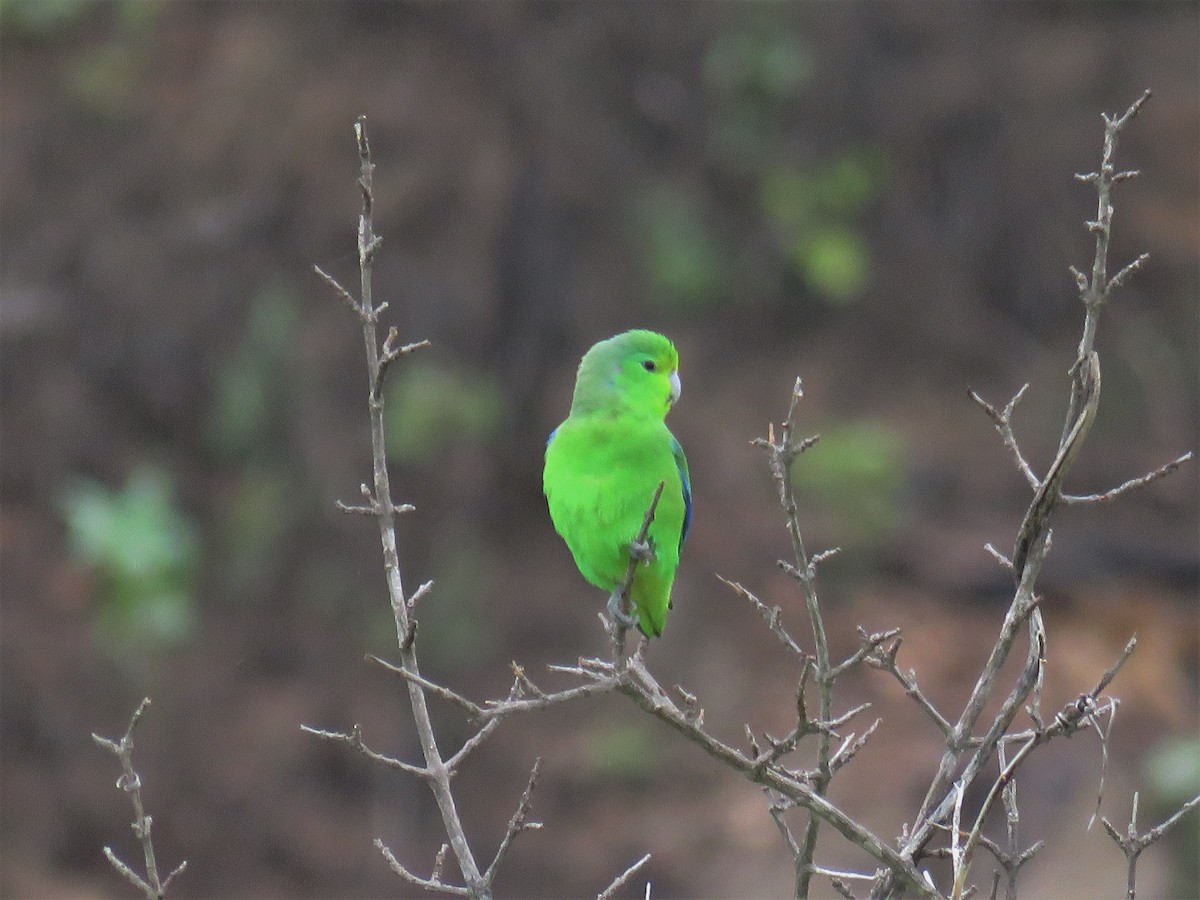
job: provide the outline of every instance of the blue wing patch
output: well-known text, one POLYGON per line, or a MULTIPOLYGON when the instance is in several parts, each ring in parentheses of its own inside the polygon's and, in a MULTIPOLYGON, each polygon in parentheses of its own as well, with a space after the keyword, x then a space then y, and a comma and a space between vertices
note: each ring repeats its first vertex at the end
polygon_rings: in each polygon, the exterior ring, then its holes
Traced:
POLYGON ((672 441, 674 454, 678 472, 680 477, 684 503, 684 514, 679 545, 681 550, 689 531, 692 518, 692 497, 689 474, 682 448, 678 441, 673 437, 672 441))

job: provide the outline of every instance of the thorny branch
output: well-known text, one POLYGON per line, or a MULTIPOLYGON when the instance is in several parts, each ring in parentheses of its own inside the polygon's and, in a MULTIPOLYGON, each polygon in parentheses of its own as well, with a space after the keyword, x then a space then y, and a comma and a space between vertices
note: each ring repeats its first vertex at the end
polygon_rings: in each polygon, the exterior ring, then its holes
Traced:
POLYGON ((1148 847, 1160 839, 1177 825, 1185 815, 1200 806, 1200 795, 1195 796, 1159 825, 1144 834, 1139 835, 1137 830, 1138 794, 1134 793, 1130 821, 1126 834, 1122 836, 1107 818, 1102 818, 1101 822, 1106 832, 1121 849, 1125 855, 1127 863, 1127 873, 1126 896, 1127 900, 1136 900, 1136 864, 1141 853, 1148 847))
MULTIPOLYGON (((1111 161, 1117 133, 1144 104, 1147 94, 1119 118, 1106 117, 1104 160, 1100 172, 1082 178, 1097 185, 1100 212, 1089 227, 1096 235, 1096 257, 1090 277, 1075 272, 1086 313, 1063 434, 1054 461, 1040 478, 1020 451, 1011 420, 1025 386, 1000 410, 970 392, 993 423, 1035 494, 1020 527, 1011 559, 990 550, 1014 574, 1016 590, 989 659, 957 720, 947 719, 921 691, 914 671, 902 672, 896 660, 902 643, 897 629, 871 634, 859 628, 860 648, 840 663, 832 663, 816 590, 817 567, 837 550, 808 555, 801 535, 790 471, 792 463, 819 438, 795 438, 796 412, 804 391, 797 378, 778 442, 774 426, 753 444, 767 450, 795 560, 779 564, 800 585, 813 636, 812 654, 783 626, 781 608, 769 607, 739 583, 720 579, 758 611, 771 631, 800 662, 795 725, 781 739, 748 731, 749 753, 737 749, 706 731, 699 698, 678 685, 666 691, 645 666, 643 641, 630 654, 625 647, 626 629, 619 620, 609 625, 612 659, 582 658, 574 666, 550 666, 550 671, 571 676, 577 683, 559 690, 542 690, 517 664, 507 698, 476 702, 421 675, 415 661, 416 601, 429 592, 430 582, 404 598, 392 524, 396 513, 412 508, 391 503, 383 451, 381 379, 390 363, 426 342, 397 347, 394 328, 378 346, 374 327, 385 304, 372 306, 369 269, 379 242, 371 227, 371 164, 361 121, 358 127, 364 204, 359 231, 361 301, 320 272, 361 319, 367 353, 374 470, 374 489, 363 486, 364 505, 341 508, 378 518, 400 652, 399 664, 368 657, 406 682, 426 764, 413 766, 367 748, 357 725, 350 734, 306 729, 320 738, 342 742, 382 764, 423 778, 434 791, 450 843, 442 847, 427 878, 407 870, 381 841, 375 842, 392 870, 426 890, 473 897, 490 897, 492 879, 515 835, 537 825, 527 821, 537 764, 492 863, 482 873, 473 859, 454 807, 450 781, 460 764, 510 715, 538 711, 595 694, 619 693, 719 762, 764 789, 773 818, 795 862, 797 896, 807 896, 813 875, 828 877, 841 896, 853 896, 848 881, 872 880, 871 897, 943 896, 920 866, 922 858, 949 855, 956 862, 954 897, 969 897, 976 889, 965 884, 973 850, 981 845, 996 857, 1006 877, 1006 895, 1015 897, 1017 872, 1042 845, 1019 850, 1015 772, 1036 746, 1095 722, 1106 711, 1099 698, 1132 650, 1133 641, 1092 691, 1069 703, 1046 725, 1039 710, 1046 641, 1035 583, 1050 546, 1050 518, 1058 503, 1106 502, 1167 475, 1191 454, 1100 495, 1075 496, 1063 493, 1063 483, 1094 421, 1100 390, 1099 358, 1093 347, 1099 308, 1145 262, 1144 254, 1108 279, 1106 257, 1111 224, 1110 187, 1137 174, 1114 171, 1111 161), (831 689, 837 677, 861 663, 893 676, 945 736, 945 751, 915 821, 894 849, 826 798, 831 777, 855 757, 880 723, 877 719, 859 736, 836 732, 867 704, 835 716, 831 689), (817 865, 814 858, 820 823, 827 824, 879 863, 875 874, 840 872, 817 865), (454 755, 444 758, 434 738, 425 703, 428 694, 459 708, 477 728, 454 755), (1021 629, 1028 623, 1031 633, 1026 660, 1006 699, 981 736, 975 731, 1021 629), (959 831, 962 797, 996 755, 1002 768, 970 830, 959 831), (981 832, 984 816, 1000 798, 1008 825, 1006 849, 981 832), (803 772, 789 767, 785 761, 807 735, 816 735, 815 768, 803 772), (797 806, 809 813, 804 833, 798 837, 784 816, 797 806), (452 851, 465 883, 447 882, 442 869, 452 851), (1035 722, 1032 731, 1008 731, 1023 707, 1035 722), (817 716, 808 714, 806 692, 810 682, 817 688, 817 716), (951 831, 951 848, 929 846, 936 836, 951 831), (1011 760, 1004 761, 1007 746, 1021 743, 1011 760)), ((619 593, 621 611, 629 613, 628 594, 662 490, 661 484, 630 547, 630 562, 619 593)), ((599 896, 610 897, 648 862, 648 854, 619 876, 599 896)), ((1199 802, 1197 798, 1159 828, 1164 831, 1199 802)), ((1002 879, 997 871, 991 892, 995 897, 1002 879)))
MULTIPOLYGON (((792 463, 819 440, 819 434, 797 441, 795 437, 796 414, 803 392, 801 378, 796 378, 787 415, 781 426, 781 440, 776 443, 773 424, 768 430, 767 438, 754 440, 754 444, 768 451, 770 468, 776 484, 793 550, 795 565, 781 561, 780 565, 800 584, 813 637, 814 651, 812 662, 817 687, 820 721, 832 719, 834 673, 830 658, 826 633, 816 587, 816 566, 837 552, 836 547, 809 558, 801 533, 791 475, 792 463)), ((810 814, 804 836, 800 843, 801 853, 797 863, 797 897, 808 897, 820 822, 819 817, 810 814)), ((831 758, 832 743, 830 733, 819 732, 817 742, 817 766, 812 781, 815 793, 824 794, 832 777, 831 758)))
MULTIPOLYGON (((373 162, 363 117, 354 124, 360 164, 359 186, 363 201, 358 223, 359 298, 317 267, 316 272, 355 313, 361 324, 368 377, 368 403, 372 448, 372 486, 362 485, 364 505, 337 504, 344 512, 372 516, 377 521, 383 553, 386 580, 395 623, 400 662, 393 670, 403 673, 424 762, 423 767, 402 762, 368 748, 357 725, 350 734, 302 727, 319 738, 346 743, 373 761, 423 778, 433 793, 449 843, 464 882, 460 885, 446 882, 441 873, 446 848, 438 856, 431 876, 425 879, 410 872, 379 839, 375 843, 391 868, 405 879, 426 889, 479 898, 490 898, 496 860, 487 871, 481 871, 466 836, 450 784, 457 766, 495 727, 488 724, 450 760, 445 759, 438 744, 427 705, 427 691, 465 706, 469 712, 476 712, 467 701, 421 677, 415 647, 417 629, 416 602, 430 590, 430 582, 423 585, 410 597, 405 596, 397 547, 394 517, 413 508, 392 502, 385 442, 383 380, 391 364, 403 355, 430 345, 426 340, 397 346, 398 331, 391 327, 381 344, 377 337, 377 323, 386 303, 375 305, 372 294, 373 261, 382 240, 374 232, 373 162)), ((515 833, 511 827, 501 848, 506 850, 515 833)), ((527 810, 528 791, 521 804, 527 810)), ((519 830, 525 827, 523 812, 519 830)))
MULTIPOLYGON (((906 860, 920 860, 931 840, 958 806, 967 786, 973 783, 1006 736, 1014 717, 1032 692, 1034 699, 1030 714, 1038 728, 1002 771, 963 847, 954 828, 956 870, 953 897, 965 896, 971 849, 979 841, 983 815, 1011 782, 1016 769, 1034 747, 1059 734, 1070 733, 1080 721, 1096 715, 1095 698, 1132 650, 1132 643, 1093 695, 1085 695, 1056 718, 1054 726, 1043 728, 1038 710, 1046 638, 1034 585, 1050 545, 1050 518, 1059 502, 1103 502, 1162 477, 1189 458, 1190 454, 1102 495, 1074 498, 1063 494, 1063 483, 1095 419, 1101 384, 1099 354, 1094 350, 1099 311, 1112 295, 1148 259, 1144 253, 1110 279, 1106 270, 1113 211, 1111 187, 1137 174, 1115 171, 1113 157, 1120 130, 1135 116, 1150 95, 1147 91, 1120 117, 1105 116, 1105 133, 1101 169, 1079 180, 1096 184, 1099 213, 1087 226, 1095 236, 1095 254, 1090 277, 1072 268, 1085 310, 1085 322, 1075 362, 1070 369, 1072 385, 1059 448, 1044 477, 1039 478, 1020 451, 1012 426, 1012 415, 1028 386, 1024 386, 999 410, 971 391, 970 395, 988 415, 1035 494, 1019 528, 1011 561, 989 546, 990 552, 1015 575, 1017 587, 994 648, 957 722, 951 725, 913 690, 912 695, 946 734, 946 749, 916 821, 908 831, 901 852, 906 860), (1009 656, 1022 622, 1030 623, 1030 644, 1026 661, 1011 692, 981 739, 973 735, 985 704, 994 691, 1001 666, 1009 656)), ((878 898, 896 895, 894 877, 888 872, 876 885, 871 896, 878 898)), ((915 685, 915 676, 901 678, 895 662, 884 657, 877 660, 907 687, 915 685)), ((1008 870, 1010 894, 1015 893, 1015 868, 1008 870)), ((1015 792, 1010 798, 1015 810, 1015 792)))
POLYGON ((135 815, 132 827, 134 834, 142 845, 146 874, 145 879, 117 857, 110 847, 104 847, 104 854, 114 868, 150 900, 161 900, 175 877, 186 870, 187 862, 183 861, 164 878, 160 880, 151 834, 152 826, 152 817, 146 814, 141 795, 141 780, 133 766, 132 759, 134 731, 141 717, 151 702, 149 698, 144 698, 134 712, 124 735, 116 741, 92 733, 93 740, 100 746, 116 755, 122 767, 122 774, 117 783, 117 788, 128 793, 135 815))

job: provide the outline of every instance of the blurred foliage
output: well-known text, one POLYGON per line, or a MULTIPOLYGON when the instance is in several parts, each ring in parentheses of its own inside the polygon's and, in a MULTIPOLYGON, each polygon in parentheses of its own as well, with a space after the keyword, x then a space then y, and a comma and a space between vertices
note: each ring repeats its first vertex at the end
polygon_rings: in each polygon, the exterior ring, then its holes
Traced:
MULTIPOLYGON (((497 598, 492 587, 494 575, 503 565, 481 542, 478 533, 461 532, 456 536, 442 535, 429 567, 438 574, 431 592, 417 607, 416 614, 420 624, 420 646, 423 663, 428 665, 431 672, 447 672, 459 677, 494 663, 496 626, 488 603, 497 598)), ((391 607, 385 602, 372 609, 371 641, 375 645, 390 649, 396 647, 397 635, 391 607)), ((413 579, 405 585, 409 595, 418 588, 419 579, 413 579)))
POLYGON ((240 472, 230 494, 222 499, 216 531, 220 544, 216 551, 221 562, 219 576, 226 592, 240 601, 248 594, 255 594, 267 586, 266 581, 279 565, 287 536, 298 515, 295 498, 297 491, 292 477, 277 466, 250 464, 240 472))
POLYGON ((864 295, 871 273, 870 252, 859 223, 866 208, 881 192, 887 169, 882 154, 865 148, 851 148, 818 165, 798 165, 794 136, 797 101, 809 87, 814 70, 813 56, 802 37, 772 24, 745 26, 717 37, 707 49, 701 68, 709 109, 709 178, 703 182, 652 191, 639 212, 639 241, 652 294, 656 301, 682 308, 714 307, 736 289, 744 292, 762 290, 777 298, 790 285, 800 285, 818 300, 836 306, 852 302, 864 295), (740 235, 723 236, 712 223, 747 219, 753 224, 740 235), (763 243, 773 248, 767 257, 753 248, 763 243), (733 183, 738 189, 728 195, 719 185, 733 183))
POLYGON ((389 460, 401 463, 430 462, 461 441, 481 443, 491 439, 496 433, 504 413, 504 400, 500 385, 494 375, 471 372, 461 367, 422 358, 414 358, 401 362, 390 371, 385 389, 385 425, 389 460))
POLYGON ((859 298, 866 287, 870 271, 869 249, 855 226, 856 218, 880 190, 885 167, 879 154, 860 149, 816 170, 804 171, 780 167, 765 172, 760 185, 760 210, 771 225, 782 247, 787 264, 818 296, 830 303, 844 303, 859 298))
MULTIPOLYGON (((1144 813, 1138 827, 1144 830, 1173 814, 1188 800, 1200 793, 1200 737, 1190 736, 1168 740, 1158 745, 1147 759, 1145 766, 1148 783, 1146 794, 1154 813, 1154 821, 1147 820, 1144 813)), ((1192 896, 1195 886, 1200 884, 1200 818, 1194 811, 1182 820, 1167 838, 1167 843, 1173 850, 1174 862, 1173 889, 1171 896, 1192 896)))
POLYGON ((26 37, 51 38, 78 24, 100 7, 94 0, 0 0, 0 25, 5 31, 26 37))
POLYGON ((120 0, 116 2, 100 3, 93 0, 0 0, 0 25, 6 33, 28 40, 53 41, 74 40, 86 30, 86 38, 61 74, 63 86, 88 111, 106 119, 122 119, 133 113, 137 82, 152 61, 154 28, 166 6, 161 0, 120 0), (92 39, 99 34, 106 36, 100 42, 92 39))
POLYGON ((736 172, 755 174, 776 143, 787 108, 807 86, 814 69, 812 55, 800 37, 780 29, 774 24, 745 26, 717 37, 708 48, 703 61, 703 81, 713 108, 712 141, 725 166, 736 172))
POLYGON ((95 0, 0 0, 0 25, 22 37, 47 40, 58 38, 99 14, 107 14, 121 32, 136 32, 147 28, 155 23, 165 7, 163 0, 122 0, 118 2, 100 3, 95 0))
POLYGON ((898 433, 885 423, 873 420, 860 420, 835 427, 821 434, 820 442, 794 463, 792 473, 793 483, 801 503, 805 497, 820 502, 835 516, 839 544, 874 544, 887 539, 898 525, 907 466, 904 442, 898 433))
POLYGON ((584 771, 593 776, 635 787, 651 782, 661 769, 662 761, 661 755, 662 741, 656 739, 653 723, 648 720, 609 719, 589 725, 590 734, 585 743, 584 771))
POLYGON ((1200 736, 1167 741, 1159 745, 1147 760, 1146 767, 1153 795, 1166 804, 1178 805, 1200 792, 1200 736))
POLYGON ((198 621, 192 593, 199 562, 199 546, 194 526, 179 507, 170 475, 163 469, 147 466, 132 471, 124 487, 117 491, 89 479, 78 479, 70 485, 60 499, 74 557, 90 566, 100 578, 96 625, 98 642, 117 653, 136 646, 138 653, 171 648, 189 639, 198 621))
POLYGON ((292 288, 273 282, 261 288, 254 300, 239 343, 218 373, 213 405, 208 425, 208 436, 213 449, 224 459, 243 459, 270 455, 271 425, 279 420, 281 408, 289 405, 288 392, 292 383, 288 369, 299 320, 292 288))
POLYGON ((732 282, 732 269, 727 254, 710 232, 701 213, 692 199, 684 193, 660 190, 645 205, 641 214, 641 226, 646 265, 654 297, 666 305, 688 308, 712 306, 728 293, 732 282))
POLYGON ((214 511, 218 572, 222 593, 241 603, 267 589, 274 574, 279 571, 282 552, 289 535, 304 515, 303 505, 313 499, 311 486, 305 482, 288 447, 294 443, 297 379, 293 370, 294 350, 300 321, 294 287, 287 281, 267 281, 252 298, 239 340, 218 369, 206 430, 207 442, 216 456, 229 471, 214 511))

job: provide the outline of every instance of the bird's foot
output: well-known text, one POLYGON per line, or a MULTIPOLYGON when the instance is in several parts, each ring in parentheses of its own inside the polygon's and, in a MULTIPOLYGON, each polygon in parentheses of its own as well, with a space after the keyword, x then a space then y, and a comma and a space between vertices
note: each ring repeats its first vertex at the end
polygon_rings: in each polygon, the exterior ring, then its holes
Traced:
POLYGON ((655 554, 652 542, 649 540, 642 542, 635 540, 630 542, 629 547, 630 556, 642 563, 647 564, 651 562, 655 559, 655 554))
POLYGON ((619 592, 613 592, 610 596, 607 606, 608 612, 613 621, 623 628, 631 628, 636 626, 638 621, 636 617, 625 612, 621 607, 621 597, 619 592))

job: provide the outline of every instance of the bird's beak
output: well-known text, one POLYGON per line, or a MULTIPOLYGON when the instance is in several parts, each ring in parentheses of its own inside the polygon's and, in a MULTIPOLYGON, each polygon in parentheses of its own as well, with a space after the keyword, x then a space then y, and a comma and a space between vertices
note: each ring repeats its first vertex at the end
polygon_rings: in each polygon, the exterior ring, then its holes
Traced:
POLYGON ((677 370, 672 372, 669 378, 670 386, 670 401, 672 404, 678 400, 681 394, 681 381, 677 370))

